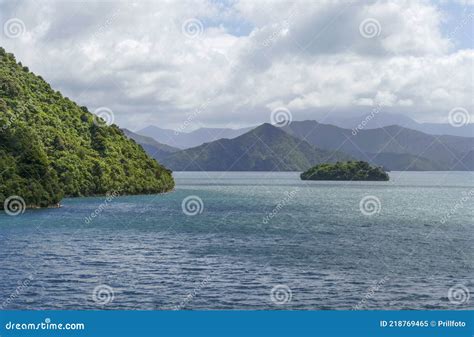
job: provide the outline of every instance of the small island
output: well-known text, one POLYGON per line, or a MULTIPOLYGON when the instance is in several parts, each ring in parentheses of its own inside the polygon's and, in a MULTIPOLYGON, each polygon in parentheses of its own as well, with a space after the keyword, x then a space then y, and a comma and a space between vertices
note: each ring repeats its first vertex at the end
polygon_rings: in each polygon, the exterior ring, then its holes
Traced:
POLYGON ((321 180, 344 181, 389 181, 389 175, 380 167, 371 166, 369 163, 362 161, 346 161, 348 162, 325 163, 317 165, 302 173, 299 177, 303 180, 321 180))

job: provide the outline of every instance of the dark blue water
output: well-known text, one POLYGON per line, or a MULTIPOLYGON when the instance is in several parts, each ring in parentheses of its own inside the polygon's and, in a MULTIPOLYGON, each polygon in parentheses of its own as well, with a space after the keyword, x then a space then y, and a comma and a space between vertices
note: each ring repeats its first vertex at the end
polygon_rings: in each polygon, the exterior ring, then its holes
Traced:
POLYGON ((100 198, 65 199, 61 209, 28 210, 17 217, 0 213, 0 306, 4 309, 421 309, 459 309, 474 308, 470 292, 473 288, 473 222, 474 174, 467 172, 391 172, 391 182, 302 182, 296 173, 215 173, 176 173, 177 191, 165 195, 100 198), (191 196, 185 213, 181 202, 191 196), (364 196, 368 202, 359 205, 364 196))

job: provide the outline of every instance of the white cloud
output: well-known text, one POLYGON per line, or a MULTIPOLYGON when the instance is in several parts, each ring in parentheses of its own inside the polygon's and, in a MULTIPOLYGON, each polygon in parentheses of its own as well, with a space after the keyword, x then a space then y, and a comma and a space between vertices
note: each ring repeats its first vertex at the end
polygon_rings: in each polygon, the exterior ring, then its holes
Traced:
POLYGON ((359 3, 344 1, 300 1, 295 3, 268 1, 239 1, 229 4, 203 1, 121 2, 5 2, 0 2, 0 23, 16 16, 25 23, 26 31, 20 38, 10 39, 1 34, 0 44, 67 95, 93 110, 100 106, 107 106, 115 112, 117 124, 135 129, 152 123, 162 127, 177 127, 196 109, 208 102, 195 121, 205 125, 250 125, 268 120, 271 109, 282 106, 291 109, 294 119, 318 118, 328 113, 355 114, 370 106, 381 102, 392 112, 400 111, 420 120, 444 120, 452 107, 461 106, 473 111, 473 50, 454 50, 453 43, 440 32, 444 14, 432 3, 407 1, 379 1, 359 3), (380 27, 375 36, 367 38, 360 34, 360 23, 369 18, 377 21, 380 27), (195 35, 183 34, 183 23, 190 19, 197 19, 202 23, 195 35))

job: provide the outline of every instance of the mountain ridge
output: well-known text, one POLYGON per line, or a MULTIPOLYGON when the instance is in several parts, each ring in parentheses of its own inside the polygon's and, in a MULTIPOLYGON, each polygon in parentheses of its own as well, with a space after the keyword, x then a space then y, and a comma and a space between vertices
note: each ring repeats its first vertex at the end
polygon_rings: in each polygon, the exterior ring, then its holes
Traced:
POLYGON ((234 139, 222 139, 208 143, 189 149, 180 151, 172 154, 163 160, 166 165, 175 171, 199 171, 203 170, 210 171, 298 171, 306 169, 318 163, 328 161, 349 160, 353 157, 337 152, 324 151, 316 148, 304 141, 291 136, 281 129, 269 124, 265 123, 234 139))
POLYGON ((364 122, 363 129, 373 129, 393 125, 397 125, 414 130, 433 135, 447 135, 465 137, 474 137, 474 123, 469 124, 456 127, 448 123, 435 123, 419 122, 403 114, 395 113, 378 112, 380 113, 362 115, 358 116, 343 118, 327 118, 324 122, 346 129, 357 129, 364 122))
POLYGON ((159 161, 168 156, 169 154, 180 151, 182 149, 175 148, 171 146, 157 142, 154 138, 149 137, 140 135, 133 132, 125 128, 121 129, 127 137, 131 139, 141 146, 148 154, 150 156, 159 161))
MULTIPOLYGON (((324 150, 338 150, 353 156, 359 160, 367 161, 369 154, 393 153, 399 155, 405 154, 430 161, 433 170, 450 170, 456 165, 464 170, 471 170, 473 164, 469 161, 457 162, 474 148, 474 138, 454 136, 436 136, 395 125, 385 127, 377 129, 359 130, 355 135, 351 130, 342 128, 332 125, 319 123, 315 121, 307 120, 305 121, 294 121, 283 129, 296 137, 305 139, 311 144, 324 150)), ((396 169, 405 169, 401 167, 396 169)))
MULTIPOLYGON (((280 129, 301 140, 305 140, 314 147, 327 151, 339 151, 354 159, 366 161, 373 165, 382 166, 390 170, 402 171, 407 170, 413 171, 474 170, 474 160, 473 156, 474 138, 463 137, 459 136, 441 135, 436 136, 397 125, 389 125, 381 128, 371 129, 360 129, 356 132, 333 125, 320 123, 314 120, 294 121, 280 129)), ((221 139, 221 145, 227 145, 228 141, 221 139)), ((166 162, 168 155, 159 158, 166 162)), ((185 165, 181 164, 175 168, 183 169, 185 165)), ((176 155, 168 160, 173 160, 181 155, 176 155)), ((208 163, 200 165, 208 168, 208 163)), ((209 142, 202 144, 208 146, 209 142)), ((195 170, 201 170, 197 166, 195 170)))
POLYGON ((213 141, 224 138, 232 139, 241 135, 253 129, 255 127, 250 127, 237 129, 223 128, 201 128, 188 132, 179 132, 174 130, 161 128, 156 126, 151 125, 134 132, 137 134, 150 137, 163 144, 181 149, 185 149, 194 147, 213 141))

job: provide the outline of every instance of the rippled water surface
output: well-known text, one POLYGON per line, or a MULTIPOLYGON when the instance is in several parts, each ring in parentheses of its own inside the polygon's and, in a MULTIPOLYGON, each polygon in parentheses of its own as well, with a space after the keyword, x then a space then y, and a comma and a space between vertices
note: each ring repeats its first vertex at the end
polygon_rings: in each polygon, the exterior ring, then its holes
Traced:
POLYGON ((65 199, 61 209, 29 210, 18 216, 0 215, 0 304, 3 309, 361 309, 473 309, 473 300, 463 289, 473 289, 473 226, 474 174, 467 172, 391 172, 391 182, 302 182, 296 173, 175 173, 177 184, 176 191, 165 195, 117 197, 108 202, 102 197, 65 199), (183 200, 190 195, 185 213, 182 208, 183 200))

